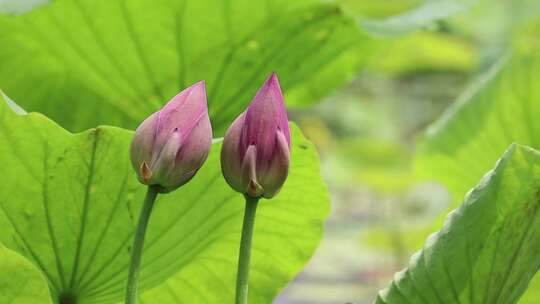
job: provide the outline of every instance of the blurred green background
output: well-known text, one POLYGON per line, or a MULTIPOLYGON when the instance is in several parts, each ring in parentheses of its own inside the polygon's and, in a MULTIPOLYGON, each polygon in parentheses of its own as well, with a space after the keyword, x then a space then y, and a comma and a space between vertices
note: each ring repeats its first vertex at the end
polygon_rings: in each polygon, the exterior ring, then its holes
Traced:
MULTIPOLYGON (((397 15, 404 23, 400 31, 388 35, 378 35, 379 47, 365 69, 347 86, 335 92, 311 109, 295 111, 292 116, 306 134, 317 146, 321 155, 323 172, 333 197, 332 215, 327 224, 325 238, 320 248, 304 273, 282 294, 276 303, 317 304, 344 303, 371 303, 376 293, 386 286, 396 272, 406 267, 411 254, 420 249, 428 233, 441 227, 433 224, 434 220, 448 209, 453 199, 447 189, 439 183, 417 178, 415 167, 415 152, 428 127, 482 75, 525 36, 530 35, 536 38, 538 31, 529 30, 538 18, 540 2, 507 0, 462 2, 467 7, 454 11, 446 5, 452 1, 403 1, 399 0, 377 1, 346 0, 342 2, 362 19, 390 20, 397 15), (429 22, 412 18, 428 14, 442 16, 429 22)), ((532 287, 525 297, 533 303, 540 302, 532 287)))
MULTIPOLYGON (((437 219, 449 209, 455 199, 441 183, 418 178, 415 164, 417 147, 423 139, 426 129, 480 77, 514 48, 528 48, 539 32, 540 1, 536 0, 424 0, 341 0, 340 4, 348 14, 354 15, 360 26, 372 35, 374 42, 372 53, 363 69, 350 83, 332 93, 314 106, 291 109, 290 117, 316 145, 320 153, 324 177, 332 194, 333 204, 332 213, 327 222, 324 241, 306 269, 274 302, 281 304, 371 303, 379 290, 387 286, 395 272, 405 267, 411 254, 419 249, 429 232, 439 228, 437 219)), ((0 10, 21 13, 30 7, 45 2, 38 0, 17 1, 0 0, 0 10)))

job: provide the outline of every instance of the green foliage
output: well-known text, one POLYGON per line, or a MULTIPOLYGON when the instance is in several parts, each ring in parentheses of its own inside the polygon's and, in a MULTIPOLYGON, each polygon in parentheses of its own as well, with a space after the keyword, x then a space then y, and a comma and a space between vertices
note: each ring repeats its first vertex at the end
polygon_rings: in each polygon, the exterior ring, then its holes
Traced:
POLYGON ((535 0, 504 0, 500 1, 482 0, 474 0, 475 4, 471 8, 466 14, 460 14, 448 20, 448 26, 454 31, 458 33, 465 33, 470 37, 474 38, 486 55, 496 54, 500 48, 505 48, 521 35, 524 28, 532 21, 538 21, 540 17, 540 2, 535 0))
POLYGON ((404 0, 382 1, 369 1, 347 0, 341 0, 340 2, 349 10, 355 14, 363 18, 370 19, 390 17, 391 16, 401 14, 418 6, 422 4, 423 0, 404 0))
POLYGON ((451 35, 431 32, 418 32, 402 37, 400 37, 389 42, 386 48, 382 49, 374 55, 374 59, 369 63, 369 68, 375 72, 382 72, 395 75, 399 75, 434 71, 467 73, 472 71, 476 66, 478 60, 477 55, 471 44, 464 40, 451 35))
POLYGON ((534 55, 516 55, 509 59, 503 59, 466 92, 458 102, 451 107, 435 125, 430 128, 425 141, 420 148, 417 164, 418 173, 424 178, 440 181, 449 188, 455 199, 459 200, 495 162, 508 145, 515 142, 540 149, 540 124, 535 123, 540 114, 540 105, 537 101, 540 96, 540 87, 536 84, 540 83, 540 58, 534 55))
POLYGON ((393 16, 380 20, 364 20, 360 23, 371 33, 382 36, 390 36, 406 34, 412 31, 432 26, 437 21, 442 20, 469 8, 473 0, 425 0, 422 4, 410 10, 406 11, 399 15, 393 16))
MULTIPOLYGON (((348 169, 350 176, 346 176, 350 183, 354 184, 359 182, 376 190, 380 193, 400 193, 409 188, 414 181, 410 166, 410 152, 404 147, 395 142, 383 141, 378 142, 374 140, 361 140, 359 141, 345 141, 341 142, 339 151, 335 152, 336 157, 336 161, 340 162, 343 167, 348 169)), ((341 181, 342 186, 346 181, 341 181)))
MULTIPOLYGON (((0 247, 0 303, 117 303, 123 296, 134 228, 146 187, 138 183, 128 160, 128 148, 133 132, 115 127, 100 127, 72 134, 103 123, 132 129, 184 87, 202 79, 206 80, 214 135, 221 136, 233 118, 243 110, 261 83, 273 71, 278 71, 289 107, 310 105, 355 76, 376 44, 362 29, 379 36, 401 37, 383 41, 385 47, 369 64, 369 79, 390 77, 412 87, 411 77, 434 71, 452 72, 454 78, 470 72, 512 40, 521 52, 500 61, 431 128, 418 153, 416 168, 420 178, 439 181, 448 187, 455 200, 452 209, 485 176, 450 216, 442 229, 431 237, 405 270, 397 274, 389 288, 381 293, 375 303, 516 303, 540 266, 540 225, 537 214, 540 204, 540 147, 540 102, 540 56, 536 55, 538 24, 526 27, 538 14, 537 0, 496 3, 482 0, 470 16, 458 16, 477 0, 320 1, 104 0, 57 0, 24 14, 23 2, 0 3, 0 88, 29 110, 42 112, 62 125, 63 129, 41 114, 28 114, 0 91, 0 161, 4 178, 0 195, 0 242, 8 247, 0 247), (437 27, 442 31, 420 32, 416 30, 437 27), (489 35, 489 42, 477 42, 489 35), (488 45, 491 53, 479 49, 488 45)), ((221 176, 219 161, 220 141, 216 141, 205 165, 190 184, 171 194, 160 195, 152 218, 144 252, 141 279, 140 303, 232 303, 244 199, 230 189, 221 176)), ((316 151, 294 126, 291 176, 276 199, 261 202, 257 218, 251 272, 250 303, 270 303, 281 289, 304 267, 320 241, 330 199, 319 175, 316 151)), ((356 94, 350 108, 332 105, 328 112, 336 113, 333 124, 344 130, 341 141, 328 132, 327 145, 333 150, 327 160, 347 170, 329 172, 338 189, 366 185, 381 194, 405 195, 417 181, 410 167, 411 151, 395 137, 375 140, 366 133, 381 134, 390 126, 403 124, 371 113, 355 116, 356 94), (361 134, 369 124, 376 127, 361 134)), ((412 248, 434 227, 416 220, 399 245, 402 252, 412 248)), ((381 247, 381 234, 403 233, 399 217, 391 226, 368 235, 368 241, 381 247)), ((398 88, 390 108, 398 113, 409 106, 396 106, 410 100, 398 88)), ((393 212, 420 213, 419 205, 401 202, 393 212)), ((520 300, 524 303, 537 303, 539 293, 534 288, 520 300)))
POLYGON ((26 109, 43 113, 70 130, 80 131, 100 124, 108 124, 132 128, 186 86, 202 79, 206 80, 210 112, 216 136, 222 134, 230 122, 243 110, 265 78, 273 71, 277 71, 290 106, 313 103, 344 82, 352 78, 371 49, 372 42, 358 27, 354 19, 346 16, 338 6, 314 0, 261 2, 240 0, 229 1, 111 0, 58 0, 20 16, 0 15, 0 55, 3 61, 0 67, 0 87, 26 109))
POLYGON ((52 304, 46 280, 37 268, 25 258, 15 252, 0 245, 0 303, 7 304, 36 304, 34 303, 52 304))
MULTIPOLYGON (((540 60, 534 48, 530 48, 524 53, 515 54, 510 58, 504 58, 485 75, 429 130, 428 135, 420 150, 416 167, 421 178, 440 181, 448 187, 456 203, 497 160, 497 155, 504 151, 504 147, 514 142, 540 148, 540 124, 536 123, 537 117, 540 117, 540 105, 537 101, 540 97, 540 88, 537 84, 540 80, 540 60)), ((535 303, 538 299, 533 296, 528 300, 528 292, 521 303, 535 303)))
MULTIPOLYGON (((46 276, 55 302, 60 299, 75 298, 81 303, 114 303, 122 299, 127 275, 132 237, 145 189, 137 180, 129 162, 128 153, 132 132, 115 127, 100 127, 76 134, 71 134, 40 114, 17 115, 2 101, 0 107, 0 159, 4 179, 0 196, 0 241, 33 262, 46 276)), ((141 276, 141 290, 151 289, 144 298, 146 303, 232 303, 243 208, 243 197, 230 189, 222 177, 219 162, 220 142, 214 144, 208 160, 192 181, 174 193, 159 196, 152 216, 144 251, 141 276)), ((314 147, 293 127, 291 173, 282 191, 275 199, 261 201, 255 229, 250 296, 250 303, 269 303, 284 286, 305 266, 321 239, 323 222, 329 212, 329 197, 319 174, 317 156, 314 147)))
POLYGON ((398 273, 388 289, 380 293, 376 304, 423 303, 471 303, 516 303, 526 289, 529 282, 540 266, 540 224, 538 213, 540 209, 540 152, 524 146, 513 145, 503 156, 494 170, 488 173, 477 186, 467 196, 461 207, 451 213, 442 229, 437 233, 429 237, 421 252, 414 255, 408 268, 398 273))

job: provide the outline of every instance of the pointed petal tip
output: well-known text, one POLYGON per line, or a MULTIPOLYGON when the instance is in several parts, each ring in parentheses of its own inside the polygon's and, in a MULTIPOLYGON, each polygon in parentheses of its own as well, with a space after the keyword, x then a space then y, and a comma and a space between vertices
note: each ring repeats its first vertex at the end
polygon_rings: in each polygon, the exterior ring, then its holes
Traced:
POLYGON ((187 90, 189 89, 189 95, 192 96, 198 96, 198 100, 202 106, 203 105, 204 105, 204 109, 207 109, 207 105, 208 101, 207 102, 206 85, 205 80, 202 80, 197 82, 190 86, 187 90))
POLYGON ((204 91, 206 95, 206 84, 205 80, 201 80, 197 82, 190 86, 191 89, 196 89, 204 91))
POLYGON ((279 98, 277 99, 283 101, 283 96, 281 88, 279 82, 278 77, 276 72, 273 72, 266 80, 261 87, 257 95, 260 93, 266 94, 270 92, 270 93, 275 95, 279 98))
POLYGON ((280 90, 281 90, 278 77, 276 72, 272 72, 272 73, 268 78, 265 84, 271 87, 274 87, 279 89, 280 90))

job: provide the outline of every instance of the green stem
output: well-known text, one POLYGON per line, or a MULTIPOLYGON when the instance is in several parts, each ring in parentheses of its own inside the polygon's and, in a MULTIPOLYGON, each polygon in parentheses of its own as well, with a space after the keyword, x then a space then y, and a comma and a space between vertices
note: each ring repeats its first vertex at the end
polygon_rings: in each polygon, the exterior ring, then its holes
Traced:
POLYGON ((246 205, 243 223, 241 240, 237 274, 236 293, 236 297, 235 304, 248 304, 248 288, 249 274, 251 250, 251 246, 253 235, 254 225, 257 205, 258 205, 259 198, 255 198, 245 195, 246 201, 246 205))
POLYGON ((146 232, 150 216, 157 196, 159 192, 159 186, 148 186, 148 188, 144 203, 140 212, 139 220, 136 232, 132 249, 132 255, 128 278, 125 303, 128 304, 137 304, 137 288, 142 252, 146 232))

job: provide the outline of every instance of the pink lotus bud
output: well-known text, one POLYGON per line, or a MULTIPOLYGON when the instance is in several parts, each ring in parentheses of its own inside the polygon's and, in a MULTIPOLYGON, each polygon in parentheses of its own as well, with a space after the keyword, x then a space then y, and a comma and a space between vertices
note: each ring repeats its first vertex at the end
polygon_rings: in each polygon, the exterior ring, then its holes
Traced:
POLYGON ((146 118, 137 129, 131 145, 131 161, 141 183, 148 185, 160 185, 162 192, 169 192, 183 185, 192 178, 207 158, 212 143, 212 131, 207 109, 207 102, 204 81, 201 81, 180 92, 159 111, 146 118))
POLYGON ((288 174, 290 155, 290 132, 286 110, 282 94, 276 74, 274 72, 259 90, 249 106, 232 124, 227 131, 223 143, 221 155, 221 163, 223 175, 231 187, 237 191, 253 197, 261 197, 270 198, 277 194, 284 183, 288 174))

